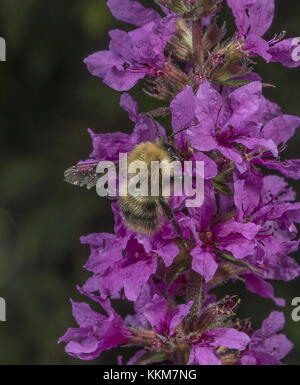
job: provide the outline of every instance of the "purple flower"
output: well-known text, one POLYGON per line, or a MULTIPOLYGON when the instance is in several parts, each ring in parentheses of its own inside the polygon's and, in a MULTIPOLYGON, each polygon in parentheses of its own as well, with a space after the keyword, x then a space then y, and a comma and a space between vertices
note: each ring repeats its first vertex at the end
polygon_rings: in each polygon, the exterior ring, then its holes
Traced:
POLYGON ((283 329, 285 321, 283 313, 274 310, 264 322, 263 320, 262 327, 251 336, 251 341, 247 350, 242 354, 241 363, 243 365, 280 365, 283 358, 290 352, 293 347, 293 345, 284 334, 276 334, 283 329))
POLYGON ((204 233, 200 234, 201 244, 199 244, 189 253, 192 255, 193 259, 192 265, 193 269, 203 276, 206 282, 209 282, 213 277, 218 268, 217 257, 221 252, 230 252, 236 259, 242 259, 249 255, 252 255, 256 246, 254 239, 256 235, 260 230, 260 226, 258 226, 253 223, 242 223, 232 219, 217 224, 204 233))
POLYGON ((232 92, 227 96, 221 95, 209 82, 205 82, 200 86, 196 96, 195 107, 195 117, 198 119, 199 123, 190 127, 185 135, 186 141, 192 143, 197 150, 206 152, 218 150, 225 157, 230 160, 234 161, 236 166, 242 171, 246 169, 245 160, 238 145, 247 148, 249 153, 258 152, 262 147, 269 151, 275 156, 277 156, 277 147, 272 139, 265 139, 260 133, 256 115, 263 100, 261 82, 255 81, 232 92))
POLYGON ((174 240, 179 235, 174 233, 170 228, 170 224, 166 223, 158 234, 153 237, 137 234, 126 227, 120 213, 119 208, 117 203, 113 203, 112 206, 115 216, 115 234, 92 234, 86 237, 81 237, 81 242, 85 244, 89 244, 91 249, 91 254, 85 268, 94 274, 84 285, 84 289, 89 292, 99 291, 103 297, 112 296, 118 296, 121 289, 124 289, 124 294, 128 299, 133 301, 137 299, 143 284, 147 282, 151 275, 155 274, 157 267, 157 259, 161 256, 166 266, 170 266, 180 251, 174 240))
POLYGON ((300 219, 300 203, 294 203, 295 195, 293 191, 281 177, 275 176, 266 176, 254 186, 249 183, 252 180, 247 178, 239 179, 235 182, 235 204, 237 208, 237 215, 240 220, 246 219, 251 221, 256 224, 261 226, 261 230, 257 235, 257 248, 253 255, 248 257, 248 261, 256 266, 262 266, 261 272, 264 278, 270 279, 291 280, 300 275, 300 268, 294 259, 287 255, 298 249, 298 241, 294 241, 297 231, 295 225, 300 219))
POLYGON ((155 22, 160 20, 160 16, 157 12, 152 9, 143 7, 138 1, 128 0, 108 0, 107 4, 113 16, 117 19, 124 22, 132 24, 139 27, 144 25, 150 22, 155 22))
MULTIPOLYGON (((262 86, 260 81, 254 81, 236 90, 220 94, 207 80, 199 88, 198 93, 194 95, 191 87, 187 86, 171 103, 173 132, 189 127, 189 129, 175 135, 180 147, 185 148, 189 142, 194 148, 200 151, 209 152, 218 150, 226 159, 233 161, 240 172, 244 172, 249 169, 249 163, 258 164, 280 171, 286 176, 298 178, 300 174, 299 160, 295 159, 281 162, 278 157, 278 153, 283 149, 286 143, 294 134, 296 129, 300 124, 300 119, 295 116, 283 114, 277 105, 268 101, 262 94, 262 86)), ((206 167, 211 165, 207 162, 206 167)))
MULTIPOLYGON (((262 123, 261 134, 265 140, 272 139, 276 144, 278 149, 285 149, 286 144, 294 135, 296 130, 300 124, 300 118, 296 116, 282 114, 280 109, 267 103, 261 110, 262 115, 261 118, 262 123)), ((270 169, 280 171, 284 176, 296 179, 300 178, 300 159, 294 159, 282 161, 278 158, 274 158, 270 152, 265 151, 258 156, 254 156, 251 160, 252 163, 262 165, 270 169)))
POLYGON ((285 176, 296 180, 300 179, 300 159, 291 159, 282 161, 272 158, 266 158, 260 157, 262 158, 256 158, 252 160, 252 163, 260 165, 262 165, 268 169, 278 171, 285 176))
POLYGON ((288 39, 282 40, 283 37, 279 36, 270 41, 263 40, 263 37, 272 24, 275 9, 274 0, 227 0, 228 5, 232 10, 238 30, 238 34, 237 39, 242 41, 243 46, 243 50, 247 51, 252 55, 262 56, 267 62, 279 62, 288 67, 296 67, 300 65, 300 60, 297 61, 293 60, 292 53, 293 48, 292 43, 293 39, 288 39))
POLYGON ((85 267, 89 270, 93 272, 93 276, 84 284, 84 289, 90 292, 99 291, 103 297, 112 296, 118 296, 121 289, 124 289, 124 293, 127 298, 132 301, 136 300, 138 296, 143 283, 147 282, 150 276, 156 272, 157 264, 157 260, 154 254, 153 255, 146 253, 143 247, 133 238, 127 239, 127 243, 123 239, 113 235, 108 239, 103 240, 103 233, 99 236, 96 234, 81 238, 83 243, 87 243, 91 245, 92 253, 85 267), (109 255, 104 251, 109 249, 109 255), (112 259, 106 259, 111 255, 112 259), (100 243, 96 243, 98 239, 100 243))
POLYGON ((176 329, 181 323, 186 316, 187 316, 192 305, 192 300, 185 304, 174 306, 163 297, 157 287, 149 280, 147 284, 144 285, 136 302, 135 303, 136 316, 130 316, 126 319, 128 324, 135 327, 141 327, 147 329, 151 329, 157 333, 164 336, 174 336, 176 329))
MULTIPOLYGON (((174 132, 190 126, 195 120, 195 104, 196 102, 194 92, 191 86, 186 86, 183 91, 178 94, 171 103, 170 107, 172 114, 172 125, 174 132)), ((177 141, 179 141, 179 136, 176 136, 177 141)))
POLYGON ((290 68, 294 68, 299 66, 300 60, 299 53, 299 40, 298 42, 293 38, 288 38, 290 39, 285 39, 272 46, 271 47, 268 52, 271 56, 271 62, 279 62, 285 66, 290 68), (294 56, 293 58, 293 53, 296 48, 295 54, 296 58, 296 61, 294 56), (296 41, 298 44, 295 44, 296 41))
POLYGON ((281 298, 275 297, 274 290, 272 284, 264 280, 261 276, 261 275, 254 273, 246 273, 242 275, 242 276, 244 280, 246 288, 251 292, 259 295, 260 296, 264 298, 268 298, 273 300, 277 306, 285 306, 285 300, 281 298))
POLYGON ((90 155, 89 160, 99 161, 103 160, 118 161, 120 153, 129 153, 138 143, 150 141, 155 142, 159 135, 163 137, 166 135, 163 127, 147 115, 139 113, 137 104, 128 93, 123 93, 120 99, 120 104, 123 109, 128 112, 128 115, 131 121, 135 123, 135 127, 131 135, 127 134, 121 132, 98 134, 89 129, 88 131, 92 140, 93 151, 90 155))
POLYGON ((251 339, 244 333, 236 330, 232 328, 214 328, 216 329, 211 329, 204 333, 199 340, 193 343, 190 355, 188 365, 221 365, 222 363, 216 352, 216 348, 221 347, 225 347, 231 349, 235 349, 241 351, 245 350, 251 339))
POLYGON ((99 303, 106 312, 107 316, 97 313, 91 309, 89 305, 85 303, 81 303, 72 301, 73 315, 80 328, 69 328, 63 337, 61 337, 58 342, 62 342, 66 343, 65 350, 71 356, 85 360, 89 360, 97 358, 103 351, 107 350, 129 341, 130 333, 120 316, 114 311, 110 304, 109 300, 104 300, 100 297, 87 293, 78 287, 79 291, 91 299, 99 303))
POLYGON ((108 51, 100 51, 91 55, 84 60, 91 74, 102 79, 105 84, 118 91, 125 91, 131 89, 138 81, 147 75, 154 77, 163 76, 166 59, 164 55, 164 50, 167 43, 174 34, 176 27, 176 20, 172 15, 158 20, 151 21, 139 28, 129 32, 118 30, 114 30, 109 33, 111 39, 108 51))
MULTIPOLYGON (((86 303, 71 302, 78 327, 69 329, 59 341, 66 343, 65 349, 68 354, 84 360, 97 358, 101 352, 126 343, 139 348, 127 365, 154 363, 205 365, 236 364, 278 365, 293 346, 285 336, 277 333, 285 326, 282 313, 272 312, 259 330, 253 333, 249 322, 237 320, 235 313, 240 299, 229 295, 218 301, 211 291, 228 280, 242 280, 249 291, 273 300, 278 306, 284 306, 285 300, 276 297, 270 280, 288 281, 300 276, 300 265, 289 255, 299 248, 296 225, 300 222, 300 203, 295 203, 296 194, 282 177, 262 174, 260 167, 281 172, 286 177, 300 179, 300 159, 283 160, 279 157, 300 124, 299 117, 283 114, 279 106, 263 96, 263 79, 248 67, 248 57, 261 56, 268 62, 277 61, 289 67, 296 67, 300 62, 295 55, 299 51, 293 39, 284 39, 282 34, 269 41, 263 39, 274 17, 274 0, 227 0, 234 15, 238 31, 233 39, 223 40, 226 31, 213 22, 222 2, 157 1, 165 16, 132 0, 108 0, 107 4, 116 19, 136 26, 131 32, 116 30, 110 32, 109 50, 97 52, 85 59, 89 71, 117 91, 130 90, 141 78, 146 80, 146 94, 171 103, 148 113, 140 112, 137 104, 128 93, 123 93, 119 103, 135 126, 130 135, 122 132, 99 134, 89 130, 94 148, 89 158, 67 172, 66 180, 91 188, 98 176, 92 173, 97 162, 104 160, 118 163, 120 153, 129 153, 142 142, 156 142, 159 137, 166 137, 166 129, 151 116, 167 118, 170 112, 174 143, 180 159, 204 162, 204 198, 201 207, 188 207, 186 195, 170 197, 169 204, 181 232, 166 217, 156 234, 144 235, 130 229, 122 217, 118 201, 111 204, 115 222, 113 233, 91 234, 81 238, 81 243, 89 245, 90 255, 84 267, 92 274, 79 292, 100 304, 106 314, 97 313, 86 303), (126 299, 133 302, 134 314, 128 314, 124 321, 111 307, 110 299, 126 299)), ((198 177, 195 165, 189 172, 189 177, 198 177)))

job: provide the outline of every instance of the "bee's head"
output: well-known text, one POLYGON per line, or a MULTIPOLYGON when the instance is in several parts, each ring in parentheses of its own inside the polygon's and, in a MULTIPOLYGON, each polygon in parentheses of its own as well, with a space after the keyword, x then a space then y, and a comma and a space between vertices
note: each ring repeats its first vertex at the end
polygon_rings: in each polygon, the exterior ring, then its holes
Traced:
POLYGON ((161 145, 168 154, 172 162, 173 161, 179 161, 181 160, 177 150, 173 143, 168 142, 170 141, 165 141, 160 143, 161 145))

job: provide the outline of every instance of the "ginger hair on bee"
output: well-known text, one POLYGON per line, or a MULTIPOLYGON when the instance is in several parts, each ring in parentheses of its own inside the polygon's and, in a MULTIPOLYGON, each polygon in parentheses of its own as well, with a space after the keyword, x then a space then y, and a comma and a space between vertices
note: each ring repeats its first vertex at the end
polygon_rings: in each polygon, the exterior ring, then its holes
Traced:
MULTIPOLYGON (((144 168, 146 172, 148 185, 148 194, 144 195, 138 195, 134 196, 127 193, 126 196, 120 196, 119 200, 121 212, 125 222, 129 227, 135 231, 146 234, 152 234, 158 231, 163 223, 164 215, 168 218, 179 233, 181 228, 175 223, 175 218, 170 207, 168 206, 169 196, 162 195, 162 175, 173 177, 174 169, 171 164, 175 160, 179 160, 174 147, 166 142, 159 139, 157 143, 148 142, 142 143, 134 148, 128 157, 128 170, 130 170, 130 166, 137 161, 141 161, 146 167, 144 168), (155 181, 157 190, 155 194, 153 194, 151 182, 155 181), (153 161, 158 167, 153 169, 153 161)), ((127 191, 131 181, 138 173, 135 168, 134 172, 128 172, 128 184, 126 187, 127 191)))

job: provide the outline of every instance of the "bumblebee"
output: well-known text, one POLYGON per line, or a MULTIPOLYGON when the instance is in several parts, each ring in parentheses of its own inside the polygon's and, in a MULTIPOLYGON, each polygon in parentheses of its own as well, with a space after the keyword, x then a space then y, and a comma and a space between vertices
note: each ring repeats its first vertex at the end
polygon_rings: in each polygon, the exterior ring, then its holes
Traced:
MULTIPOLYGON (((158 138, 157 142, 144 142, 137 145, 128 156, 128 171, 131 165, 136 161, 142 161, 146 165, 148 182, 150 187, 152 175, 151 162, 159 162, 161 166, 159 173, 158 184, 158 189, 159 193, 155 196, 148 194, 145 196, 134 196, 130 194, 126 194, 126 196, 119 196, 119 202, 121 213, 126 224, 133 230, 137 232, 150 235, 158 232, 163 222, 164 216, 166 216, 177 232, 181 235, 181 230, 175 218, 173 211, 169 205, 170 196, 162 195, 162 174, 165 170, 171 177, 171 184, 174 170, 171 166, 171 162, 183 160, 179 152, 170 141, 170 137, 164 139, 158 138)), ((65 181, 74 185, 84 186, 89 189, 96 185, 100 175, 96 173, 97 162, 84 162, 65 170, 65 181)), ((128 172, 128 185, 130 185, 132 178, 137 174, 128 172)))
MULTIPOLYGON (((161 166, 160 173, 158 177, 158 195, 153 197, 150 193, 146 196, 135 196, 128 194, 119 197, 120 210, 127 225, 135 231, 145 234, 153 234, 159 230, 163 221, 164 215, 171 221, 177 232, 181 233, 180 228, 175 219, 173 212, 168 203, 170 197, 163 194, 162 183, 162 175, 164 171, 172 177, 174 169, 170 166, 171 162, 181 160, 174 146, 166 142, 160 140, 156 143, 148 142, 139 144, 128 156, 128 169, 136 160, 144 162, 147 167, 148 186, 151 187, 151 180, 153 173, 151 168, 152 162, 159 162, 161 166)), ((128 173, 128 185, 135 174, 136 173, 128 173)))

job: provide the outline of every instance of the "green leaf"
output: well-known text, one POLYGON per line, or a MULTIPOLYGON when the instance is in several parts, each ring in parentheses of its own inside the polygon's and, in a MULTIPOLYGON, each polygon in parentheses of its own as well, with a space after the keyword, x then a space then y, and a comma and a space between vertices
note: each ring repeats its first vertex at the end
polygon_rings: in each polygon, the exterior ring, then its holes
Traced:
POLYGON ((147 365, 155 363, 159 363, 168 359, 168 357, 165 353, 161 352, 155 353, 151 352, 147 352, 135 363, 138 365, 147 365))
POLYGON ((229 186, 223 183, 219 182, 215 180, 213 180, 213 184, 215 189, 219 192, 225 195, 233 195, 233 191, 231 190, 229 186))
POLYGON ((248 84, 252 82, 249 80, 218 80, 217 82, 223 85, 234 87, 236 87, 237 88, 248 84))
POLYGON ((238 265, 242 267, 244 267, 249 270, 255 272, 259 272, 259 270, 257 269, 252 265, 243 260, 235 258, 234 256, 223 252, 222 257, 225 259, 229 261, 233 262, 238 265))

